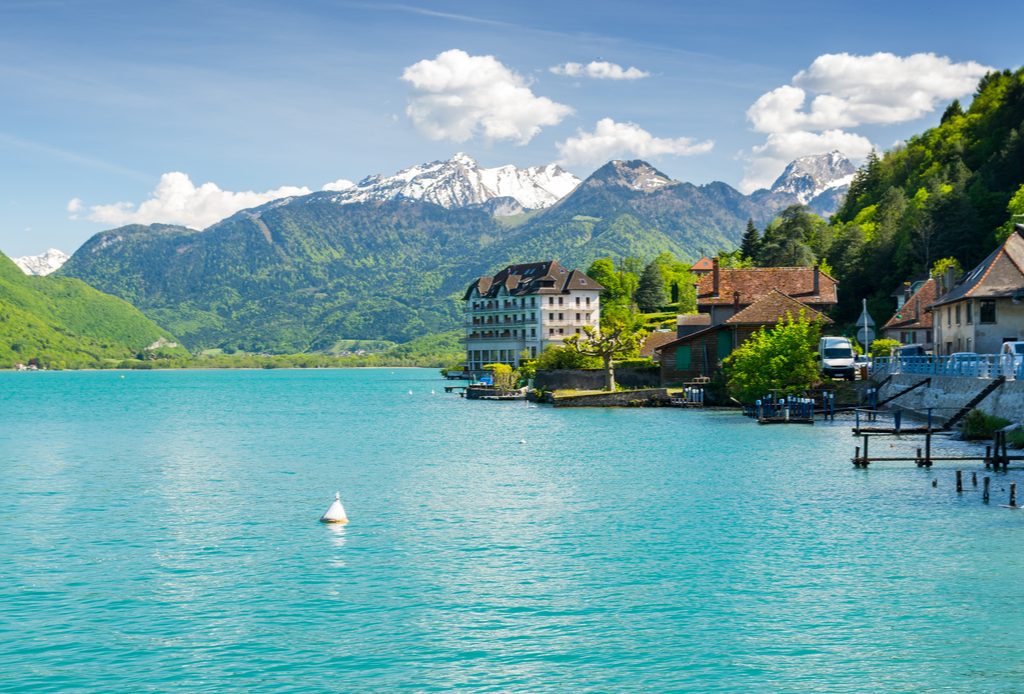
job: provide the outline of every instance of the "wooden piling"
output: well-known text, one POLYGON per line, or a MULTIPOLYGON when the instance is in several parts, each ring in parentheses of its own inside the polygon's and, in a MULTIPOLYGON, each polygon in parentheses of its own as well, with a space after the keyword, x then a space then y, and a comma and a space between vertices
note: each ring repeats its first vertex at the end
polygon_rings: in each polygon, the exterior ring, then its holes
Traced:
POLYGON ((959 494, 963 492, 962 477, 962 471, 958 470, 956 472, 956 490, 959 494))
POLYGON ((932 467, 931 454, 931 430, 930 426, 925 435, 925 454, 924 463, 925 467, 932 467))
POLYGON ((990 477, 986 475, 983 479, 983 502, 988 503, 990 498, 990 477))
POLYGON ((916 450, 916 464, 919 468, 923 466, 922 450, 919 446, 916 450))
POLYGON ((1011 482, 1010 485, 1010 493, 1009 504, 1012 508, 1017 506, 1016 495, 1016 482, 1011 482))
POLYGON ((972 471, 971 476, 972 486, 977 488, 978 484, 977 476, 976 472, 972 471))
POLYGON ((986 469, 989 469, 992 463, 992 446, 987 444, 985 453, 984 464, 986 469))

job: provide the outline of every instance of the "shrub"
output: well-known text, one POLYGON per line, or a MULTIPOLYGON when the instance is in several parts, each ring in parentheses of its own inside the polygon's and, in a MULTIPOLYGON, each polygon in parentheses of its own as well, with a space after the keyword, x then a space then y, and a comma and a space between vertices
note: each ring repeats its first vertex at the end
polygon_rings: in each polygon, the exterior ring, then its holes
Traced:
POLYGON ((724 360, 725 373, 730 394, 740 401, 750 403, 774 390, 781 395, 797 395, 803 393, 818 380, 817 349, 822 324, 808 320, 802 309, 797 320, 790 314, 784 322, 781 318, 774 328, 761 328, 724 360))
POLYGON ((961 435, 964 440, 975 440, 990 439, 995 431, 1010 424, 1009 420, 1000 417, 989 415, 978 409, 972 409, 964 418, 961 425, 961 435))
POLYGON ((890 356, 893 350, 901 346, 901 344, 898 340, 885 338, 880 338, 871 342, 870 351, 872 357, 886 357, 890 356))

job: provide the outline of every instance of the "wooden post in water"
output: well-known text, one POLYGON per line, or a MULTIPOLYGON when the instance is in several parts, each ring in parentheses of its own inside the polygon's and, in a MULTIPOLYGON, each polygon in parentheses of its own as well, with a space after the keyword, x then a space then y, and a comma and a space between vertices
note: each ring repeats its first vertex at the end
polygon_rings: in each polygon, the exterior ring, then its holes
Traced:
POLYGON ((990 477, 986 475, 983 479, 983 502, 988 503, 990 496, 990 477))
POLYGON ((1002 445, 1002 453, 1003 467, 1004 471, 1008 470, 1009 460, 1007 439, 1008 439, 1006 431, 1000 431, 1000 438, 1002 445))
POLYGON ((1009 504, 1012 508, 1017 506, 1016 497, 1016 483, 1014 482, 1010 484, 1010 493, 1009 504))
POLYGON ((976 472, 972 471, 971 479, 973 488, 978 486, 978 484, 977 476, 976 472))
POLYGON ((956 490, 959 494, 963 492, 962 477, 962 471, 958 470, 956 472, 956 490))
POLYGON ((992 463, 992 446, 987 444, 986 451, 984 461, 985 468, 989 469, 992 463))
POLYGON ((931 467, 932 463, 931 458, 931 430, 930 425, 926 432, 925 447, 925 454, 924 463, 925 467, 931 467))
POLYGON ((863 459, 863 463, 865 467, 869 464, 869 437, 866 433, 863 437, 863 446, 864 452, 863 459))
POLYGON ((855 455, 853 461, 854 467, 861 467, 860 446, 855 446, 855 455))
POLYGON ((919 446, 916 450, 916 458, 915 462, 918 467, 923 467, 922 450, 919 446))

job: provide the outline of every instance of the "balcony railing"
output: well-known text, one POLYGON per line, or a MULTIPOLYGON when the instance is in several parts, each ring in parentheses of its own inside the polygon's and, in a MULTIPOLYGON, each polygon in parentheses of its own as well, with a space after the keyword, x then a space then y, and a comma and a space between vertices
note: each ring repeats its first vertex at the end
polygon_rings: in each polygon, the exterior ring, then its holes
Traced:
POLYGON ((1009 380, 1024 380, 1024 359, 1015 355, 1001 354, 999 355, 963 355, 900 357, 878 357, 873 360, 871 370, 872 377, 883 377, 890 374, 909 374, 954 376, 991 379, 1002 376, 1009 380))

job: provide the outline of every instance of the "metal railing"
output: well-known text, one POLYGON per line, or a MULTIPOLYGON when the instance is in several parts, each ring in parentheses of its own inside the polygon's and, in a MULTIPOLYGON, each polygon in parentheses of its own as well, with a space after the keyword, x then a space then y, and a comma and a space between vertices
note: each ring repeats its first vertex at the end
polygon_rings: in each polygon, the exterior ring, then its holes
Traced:
POLYGON ((1024 380, 1024 361, 1015 359, 1013 355, 1001 354, 1002 355, 951 356, 879 357, 872 359, 871 376, 882 377, 892 374, 940 375, 992 379, 1002 376, 1009 380, 1024 380))

